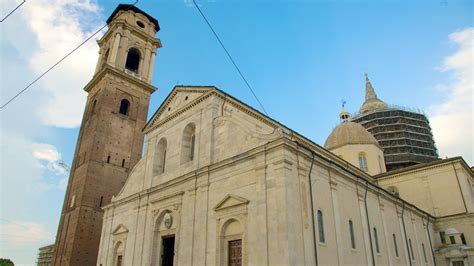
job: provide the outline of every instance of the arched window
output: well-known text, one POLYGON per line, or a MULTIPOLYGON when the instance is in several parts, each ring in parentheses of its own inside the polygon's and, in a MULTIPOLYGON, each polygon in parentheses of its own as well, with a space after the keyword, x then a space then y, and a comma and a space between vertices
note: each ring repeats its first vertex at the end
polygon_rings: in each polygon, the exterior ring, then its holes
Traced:
POLYGON ((367 172, 368 172, 367 160, 366 155, 364 152, 360 152, 362 153, 359 153, 359 166, 362 171, 367 172))
POLYGON ((380 251, 378 237, 376 228, 375 227, 373 228, 374 240, 377 254, 378 253, 380 253, 380 251))
POLYGON ((415 260, 413 249, 411 239, 409 239, 409 243, 411 258, 413 260, 415 260))
POLYGON ((181 162, 184 163, 191 161, 194 159, 195 142, 195 124, 191 123, 187 125, 183 131, 182 139, 181 158, 181 162))
POLYGON ((160 174, 164 172, 165 170, 166 159, 167 145, 167 141, 164 137, 157 143, 156 148, 154 162, 153 167, 154 165, 154 174, 160 174))
POLYGON ((119 110, 120 114, 127 115, 128 115, 129 111, 130 103, 127 99, 122 99, 120 104, 120 108, 119 110))
POLYGON ((395 234, 393 234, 393 238, 394 246, 396 257, 399 257, 398 247, 395 234))
POLYGON ((318 210, 317 215, 318 222, 319 236, 319 242, 321 243, 325 243, 324 226, 323 219, 323 215, 321 211, 322 210, 318 210))
POLYGON ((353 223, 350 219, 349 222, 349 227, 350 237, 351 245, 352 249, 355 249, 356 248, 356 244, 354 232, 353 223))
POLYGON ((131 71, 138 73, 139 66, 140 60, 140 52, 135 48, 130 48, 128 52, 126 61, 125 68, 131 71))

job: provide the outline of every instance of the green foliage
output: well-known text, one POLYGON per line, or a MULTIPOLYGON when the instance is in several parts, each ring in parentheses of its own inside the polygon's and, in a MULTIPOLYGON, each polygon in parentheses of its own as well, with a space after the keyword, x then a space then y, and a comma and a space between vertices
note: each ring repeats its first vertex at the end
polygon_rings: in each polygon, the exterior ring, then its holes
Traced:
POLYGON ((0 258, 0 266, 14 266, 14 263, 9 259, 0 258))

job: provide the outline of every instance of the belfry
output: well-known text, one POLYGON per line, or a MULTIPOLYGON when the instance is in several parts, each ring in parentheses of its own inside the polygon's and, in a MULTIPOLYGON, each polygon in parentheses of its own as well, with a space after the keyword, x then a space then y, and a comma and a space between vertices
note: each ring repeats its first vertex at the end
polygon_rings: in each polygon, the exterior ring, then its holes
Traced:
POLYGON ((56 238, 52 265, 95 265, 101 233, 103 213, 102 207, 110 203, 111 199, 121 190, 130 171, 140 159, 143 145, 143 128, 147 118, 150 96, 156 89, 151 83, 153 71, 153 65, 157 49, 161 47, 160 39, 155 39, 155 34, 160 30, 158 21, 133 5, 119 4, 108 20, 108 30, 98 42, 100 49, 95 75, 84 89, 88 94, 87 102, 79 135, 56 238))

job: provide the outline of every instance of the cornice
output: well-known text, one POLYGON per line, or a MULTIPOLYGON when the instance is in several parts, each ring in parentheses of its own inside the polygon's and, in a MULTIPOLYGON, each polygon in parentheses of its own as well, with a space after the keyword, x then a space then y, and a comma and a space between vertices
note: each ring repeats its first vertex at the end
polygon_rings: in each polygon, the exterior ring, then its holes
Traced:
POLYGON ((392 179, 410 174, 417 173, 437 168, 439 168, 451 165, 453 163, 459 163, 465 168, 467 173, 472 175, 472 171, 470 169, 461 157, 455 157, 446 159, 433 162, 424 164, 420 164, 391 172, 387 172, 382 174, 380 174, 374 177, 378 180, 385 180, 392 179))
POLYGON ((150 94, 157 90, 158 89, 151 84, 143 81, 137 78, 116 69, 108 65, 104 65, 104 66, 99 72, 94 75, 92 79, 84 88, 85 91, 89 93, 94 86, 107 74, 111 74, 131 83, 136 86, 140 88, 142 88, 150 93, 150 94))

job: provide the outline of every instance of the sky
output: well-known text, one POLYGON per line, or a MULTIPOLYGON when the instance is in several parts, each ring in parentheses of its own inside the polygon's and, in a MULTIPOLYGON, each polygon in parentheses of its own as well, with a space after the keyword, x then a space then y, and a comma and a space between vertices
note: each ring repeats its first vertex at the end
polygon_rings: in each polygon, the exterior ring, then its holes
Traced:
MULTIPOLYGON (((440 157, 462 156, 469 165, 473 165, 474 32, 473 21, 474 7, 472 1, 436 0, 378 0, 266 1, 196 0, 240 68, 270 116, 322 146, 331 131, 338 123, 342 100, 347 101, 346 108, 353 113, 363 104, 366 71, 379 97, 387 103, 422 110, 430 120, 440 157)), ((34 265, 39 247, 54 243, 69 172, 87 95, 82 89, 92 77, 98 55, 97 39, 103 35, 103 30, 7 106, 0 111, 0 256, 12 259, 16 265, 34 265)), ((73 0, 29 0, 0 24, 0 104, 4 103, 53 64, 101 27, 119 2, 115 1, 73 0)), ((149 112, 151 116, 175 85, 214 85, 257 109, 262 110, 190 0, 140 0, 136 6, 158 19, 161 29, 157 36, 164 46, 158 50, 154 70, 153 84, 159 89, 152 95, 149 112)), ((23 0, 6 0, 0 2, 0 14, 2 18, 23 0)))

